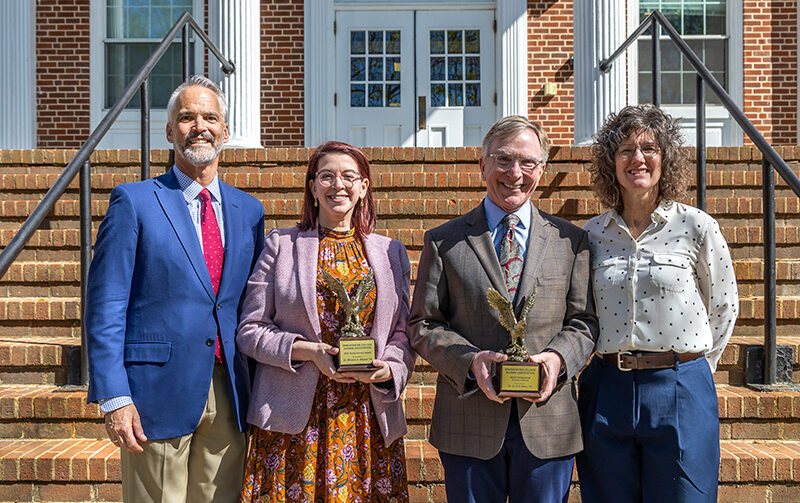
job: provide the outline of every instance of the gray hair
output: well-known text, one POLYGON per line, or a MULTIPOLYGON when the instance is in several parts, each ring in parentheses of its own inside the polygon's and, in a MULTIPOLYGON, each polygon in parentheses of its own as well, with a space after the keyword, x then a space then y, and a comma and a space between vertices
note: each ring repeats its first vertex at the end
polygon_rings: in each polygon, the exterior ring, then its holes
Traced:
POLYGON ((206 88, 212 91, 217 96, 220 110, 223 118, 223 122, 227 124, 228 112, 228 105, 224 94, 218 85, 211 80, 201 75, 193 75, 188 79, 177 87, 172 93, 168 101, 167 108, 167 119, 170 123, 173 118, 173 114, 177 105, 177 100, 180 94, 186 89, 190 87, 197 86, 206 88))
POLYGON ((482 156, 485 157, 489 152, 489 148, 495 140, 505 139, 510 138, 524 131, 529 130, 533 131, 536 135, 540 143, 543 158, 541 162, 546 163, 549 155, 549 143, 546 134, 542 128, 541 125, 522 116, 516 115, 503 118, 499 120, 492 126, 483 139, 482 148, 482 156))

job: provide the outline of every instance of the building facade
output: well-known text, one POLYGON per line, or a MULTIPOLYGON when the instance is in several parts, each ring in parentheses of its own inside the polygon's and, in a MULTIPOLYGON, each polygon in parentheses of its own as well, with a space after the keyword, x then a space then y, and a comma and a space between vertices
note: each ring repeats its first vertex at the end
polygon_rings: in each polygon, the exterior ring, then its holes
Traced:
MULTIPOLYGON (((652 34, 646 32, 603 74, 598 63, 613 52, 652 10, 660 9, 764 136, 774 144, 798 144, 798 2, 791 0, 437 0, 61 0, 7 0, 0 3, 0 63, 8 70, 0 105, 10 111, 12 127, 0 129, 0 148, 78 148, 102 118, 147 56, 183 11, 188 9, 238 68, 232 77, 225 77, 196 40, 192 44, 192 72, 207 71, 230 94, 232 146, 311 147, 334 137, 360 146, 477 146, 488 127, 500 116, 519 113, 542 123, 555 145, 586 144, 605 116, 627 104, 652 102, 652 34)), ((662 105, 683 121, 689 144, 695 143, 695 73, 662 31, 661 41, 662 105)), ((167 147, 163 131, 166 97, 181 78, 179 39, 152 73, 152 146, 167 147)), ((718 99, 707 91, 707 145, 739 145, 748 143, 718 99)), ((138 96, 99 146, 111 149, 139 146, 138 96)))

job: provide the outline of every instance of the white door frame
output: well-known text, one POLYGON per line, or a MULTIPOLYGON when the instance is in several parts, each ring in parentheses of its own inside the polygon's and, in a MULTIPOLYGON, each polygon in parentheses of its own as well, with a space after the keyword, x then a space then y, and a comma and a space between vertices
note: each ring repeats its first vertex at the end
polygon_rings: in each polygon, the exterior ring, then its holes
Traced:
POLYGON ((516 114, 526 116, 528 112, 527 93, 528 84, 527 65, 527 0, 438 0, 434 5, 428 0, 383 1, 375 0, 337 0, 321 2, 317 0, 304 0, 304 115, 305 145, 311 148, 325 141, 335 139, 336 131, 334 101, 335 86, 334 19, 335 10, 431 10, 478 9, 495 10, 497 19, 496 48, 497 65, 495 75, 498 96, 497 109, 498 117, 516 114))

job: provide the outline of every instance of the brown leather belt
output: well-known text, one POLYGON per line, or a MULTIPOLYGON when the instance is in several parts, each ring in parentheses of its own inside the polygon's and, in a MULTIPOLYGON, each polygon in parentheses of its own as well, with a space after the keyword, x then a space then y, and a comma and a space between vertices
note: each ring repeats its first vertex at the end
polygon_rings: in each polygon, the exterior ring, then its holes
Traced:
POLYGON ((660 352, 638 351, 632 351, 608 354, 598 354, 606 362, 616 366, 622 371, 673 368, 675 367, 676 355, 678 363, 683 363, 695 360, 705 355, 701 352, 695 353, 676 353, 673 351, 660 352))

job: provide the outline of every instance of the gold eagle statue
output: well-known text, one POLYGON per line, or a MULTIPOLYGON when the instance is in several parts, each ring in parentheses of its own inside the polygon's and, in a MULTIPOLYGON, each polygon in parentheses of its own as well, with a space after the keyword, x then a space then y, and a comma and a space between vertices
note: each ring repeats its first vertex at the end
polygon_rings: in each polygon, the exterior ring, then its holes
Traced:
POLYGON ((344 320, 340 330, 340 337, 360 337, 365 335, 364 328, 359 319, 359 314, 366 294, 374 287, 374 272, 370 267, 366 274, 359 283, 356 289, 355 295, 351 298, 343 282, 333 276, 327 270, 322 270, 322 279, 326 287, 330 289, 336 297, 340 307, 342 308, 344 320))
POLYGON ((525 303, 521 311, 519 321, 515 316, 512 303, 504 296, 491 287, 486 293, 488 304, 498 311, 500 324, 510 332, 510 338, 509 345, 504 352, 508 356, 510 361, 527 361, 529 354, 525 345, 524 340, 526 329, 526 318, 535 301, 536 293, 535 288, 531 295, 525 303))

